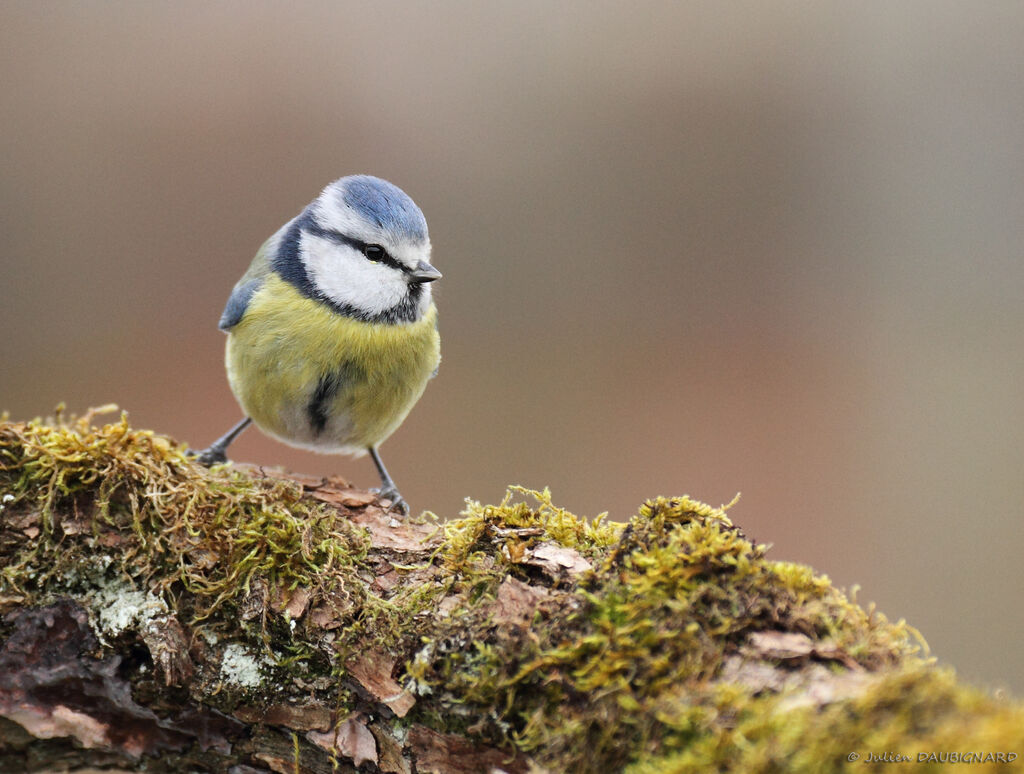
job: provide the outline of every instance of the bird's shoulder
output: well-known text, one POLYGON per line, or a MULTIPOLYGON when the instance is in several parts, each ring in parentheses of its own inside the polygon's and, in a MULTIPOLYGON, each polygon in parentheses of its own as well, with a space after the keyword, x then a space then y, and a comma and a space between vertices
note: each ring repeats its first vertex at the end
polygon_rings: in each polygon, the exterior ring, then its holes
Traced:
POLYGON ((280 231, 264 243, 257 252, 247 271, 235 285, 230 295, 220 319, 218 327, 223 331, 227 332, 241 321, 247 310, 254 294, 261 288, 272 271, 272 257, 277 250, 281 236, 280 231))

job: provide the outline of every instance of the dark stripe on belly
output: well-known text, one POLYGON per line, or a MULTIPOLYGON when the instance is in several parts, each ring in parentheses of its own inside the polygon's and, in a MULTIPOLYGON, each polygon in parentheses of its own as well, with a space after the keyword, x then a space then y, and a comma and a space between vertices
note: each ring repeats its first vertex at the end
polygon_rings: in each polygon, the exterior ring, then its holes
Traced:
POLYGON ((328 412, 331 404, 336 398, 339 391, 344 385, 357 382, 365 376, 359 367, 349 362, 345 362, 334 372, 322 375, 312 396, 307 406, 307 413, 314 436, 319 436, 325 428, 329 418, 328 412))
POLYGON ((316 389, 307 407, 307 414, 315 436, 319 435, 325 428, 328 418, 327 411, 329 402, 334 398, 341 384, 338 372, 321 376, 316 389))

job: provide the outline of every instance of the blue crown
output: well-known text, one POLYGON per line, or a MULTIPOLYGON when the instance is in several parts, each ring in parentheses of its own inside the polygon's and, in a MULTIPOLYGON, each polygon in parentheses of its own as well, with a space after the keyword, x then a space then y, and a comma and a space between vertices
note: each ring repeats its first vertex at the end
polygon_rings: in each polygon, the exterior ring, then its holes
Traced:
POLYGON ((353 175, 339 181, 342 201, 368 221, 401 238, 411 241, 425 241, 428 237, 427 225, 423 214, 411 198, 395 185, 379 178, 367 175, 353 175))

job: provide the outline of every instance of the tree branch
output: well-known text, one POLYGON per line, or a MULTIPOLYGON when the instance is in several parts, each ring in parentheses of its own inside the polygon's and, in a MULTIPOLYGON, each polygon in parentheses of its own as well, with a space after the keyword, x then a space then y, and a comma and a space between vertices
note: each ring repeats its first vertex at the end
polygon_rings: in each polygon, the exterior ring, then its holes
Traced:
POLYGON ((373 497, 337 479, 322 480, 230 465, 208 470, 194 463, 171 439, 131 428, 125 418, 98 428, 87 418, 0 425, 0 771, 112 769, 157 772, 531 772, 839 771, 872 754, 992 753, 993 770, 1011 770, 1024 746, 1024 709, 957 683, 953 674, 925 659, 915 630, 858 606, 807 567, 769 560, 721 510, 684 497, 649 500, 628 525, 583 520, 552 504, 549 493, 514 489, 499 505, 470 504, 459 519, 398 522, 373 497))

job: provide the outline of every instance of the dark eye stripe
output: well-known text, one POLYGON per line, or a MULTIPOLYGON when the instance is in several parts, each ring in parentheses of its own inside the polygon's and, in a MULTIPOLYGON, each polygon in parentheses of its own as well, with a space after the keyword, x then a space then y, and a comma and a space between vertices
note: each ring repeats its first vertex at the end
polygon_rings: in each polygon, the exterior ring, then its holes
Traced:
POLYGON ((323 228, 314 222, 303 224, 303 230, 312 235, 326 239, 335 243, 349 246, 357 250, 369 259, 399 270, 408 273, 409 269, 390 255, 381 245, 367 243, 335 231, 323 228), (372 255, 367 252, 371 248, 376 248, 378 254, 372 255))

